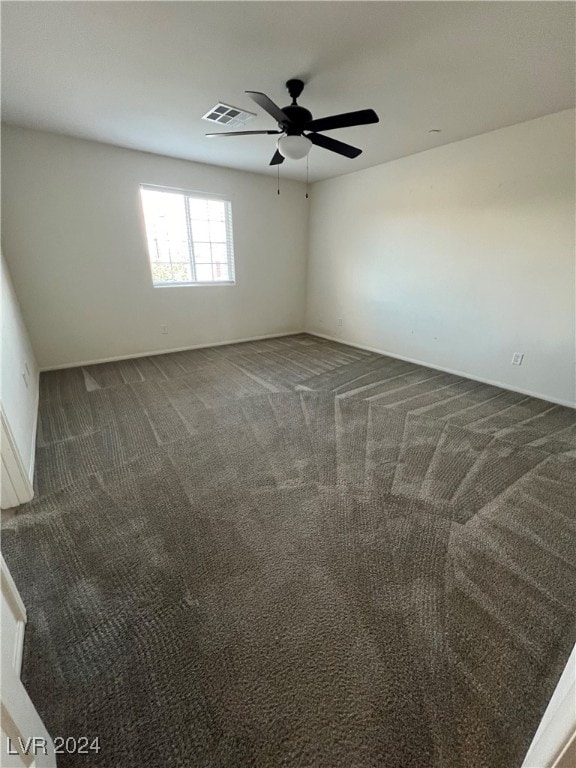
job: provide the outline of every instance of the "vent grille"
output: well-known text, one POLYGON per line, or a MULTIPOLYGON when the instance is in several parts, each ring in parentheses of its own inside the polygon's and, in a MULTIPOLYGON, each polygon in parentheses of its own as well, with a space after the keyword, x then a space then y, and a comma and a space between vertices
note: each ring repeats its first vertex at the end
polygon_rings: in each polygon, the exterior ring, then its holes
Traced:
POLYGON ((222 124, 233 128, 245 125, 251 119, 255 117, 255 113, 248 112, 232 106, 219 102, 201 118, 213 123, 222 124))

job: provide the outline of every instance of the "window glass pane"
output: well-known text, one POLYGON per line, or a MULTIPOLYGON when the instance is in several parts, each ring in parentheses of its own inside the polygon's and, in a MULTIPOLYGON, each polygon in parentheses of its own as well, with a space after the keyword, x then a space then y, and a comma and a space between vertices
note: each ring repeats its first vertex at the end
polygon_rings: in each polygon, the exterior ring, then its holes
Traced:
MULTIPOLYGON (((142 189, 141 193, 153 279, 154 282, 172 282, 180 279, 174 272, 171 262, 187 262, 187 275, 190 275, 188 243, 188 234, 186 216, 185 201, 181 195, 156 190, 142 189)), ((180 274, 186 274, 186 269, 180 268, 180 274)))
POLYGON ((209 201, 207 205, 208 211, 208 215, 211 220, 224 221, 225 215, 225 206, 223 202, 215 201, 209 201))
POLYGON ((217 243, 212 245, 212 261, 216 263, 227 263, 227 248, 225 244, 219 244, 217 243))
POLYGON ((194 243, 194 254, 196 263, 211 263, 211 250, 210 243, 195 242, 194 243))
POLYGON ((208 219, 208 201, 200 199, 194 198, 188 198, 190 214, 191 219, 208 219))
POLYGON ((175 282, 190 282, 192 278, 190 265, 187 261, 187 263, 172 263, 172 270, 175 282))
POLYGON ((210 221, 210 240, 218 242, 222 242, 222 243, 226 241, 226 228, 224 222, 218 222, 210 221))
POLYGON ((205 221, 192 220, 192 233, 194 241, 209 242, 210 240, 210 231, 209 224, 205 221))
POLYGON ((182 197, 174 194, 149 190, 142 190, 142 199, 148 236, 150 240, 157 240, 161 243, 168 241, 187 241, 187 229, 184 202, 182 197))
POLYGON ((190 253, 189 246, 187 238, 186 241, 181 241, 173 245, 174 249, 174 253, 172 256, 172 261, 178 261, 185 262, 189 263, 190 259, 190 253))
POLYGON ((172 282, 173 278, 171 266, 169 263, 155 262, 157 263, 152 264, 152 274, 154 282, 172 282))
POLYGON ((196 271, 197 281, 202 282, 209 282, 213 281, 212 266, 210 265, 197 264, 196 271))
POLYGON ((155 239, 148 238, 148 248, 151 262, 162 261, 163 259, 161 252, 160 246, 157 240, 155 239))

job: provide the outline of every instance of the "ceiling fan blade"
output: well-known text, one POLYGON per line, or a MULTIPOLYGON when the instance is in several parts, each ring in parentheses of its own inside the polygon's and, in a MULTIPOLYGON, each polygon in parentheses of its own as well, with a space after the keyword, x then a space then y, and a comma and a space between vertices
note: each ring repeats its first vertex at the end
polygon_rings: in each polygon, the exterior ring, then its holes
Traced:
POLYGON ((358 156, 362 153, 362 150, 345 143, 336 140, 330 137, 315 133, 310 133, 307 136, 313 144, 347 157, 352 159, 358 156))
POLYGON ((379 122, 378 115, 371 109, 366 109, 322 118, 310 121, 306 126, 306 130, 317 131, 322 131, 375 123, 379 122))
POLYGON ((270 162, 270 165, 278 165, 284 162, 284 157, 277 149, 276 151, 270 162))
POLYGON ((256 131, 236 131, 230 132, 208 133, 204 135, 208 137, 225 136, 235 136, 244 135, 279 134, 283 131, 275 130, 260 130, 256 131))
POLYGON ((245 91, 256 103, 279 123, 289 123, 291 122, 285 113, 267 96, 264 93, 251 91, 245 91))

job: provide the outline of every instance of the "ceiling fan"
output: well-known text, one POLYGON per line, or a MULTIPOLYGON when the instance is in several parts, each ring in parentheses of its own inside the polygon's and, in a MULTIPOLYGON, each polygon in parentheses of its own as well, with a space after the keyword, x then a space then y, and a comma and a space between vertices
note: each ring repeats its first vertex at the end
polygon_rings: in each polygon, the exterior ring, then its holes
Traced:
POLYGON ((209 137, 265 134, 270 135, 281 135, 277 142, 277 149, 269 165, 279 165, 286 159, 300 159, 306 156, 313 144, 352 159, 361 154, 362 150, 327 136, 322 135, 322 131, 368 124, 380 122, 378 116, 372 108, 335 115, 314 120, 310 111, 298 105, 297 100, 304 87, 304 82, 298 79, 291 79, 285 83, 293 103, 281 109, 264 93, 253 91, 245 91, 257 104, 277 121, 279 130, 239 131, 205 134, 209 137))

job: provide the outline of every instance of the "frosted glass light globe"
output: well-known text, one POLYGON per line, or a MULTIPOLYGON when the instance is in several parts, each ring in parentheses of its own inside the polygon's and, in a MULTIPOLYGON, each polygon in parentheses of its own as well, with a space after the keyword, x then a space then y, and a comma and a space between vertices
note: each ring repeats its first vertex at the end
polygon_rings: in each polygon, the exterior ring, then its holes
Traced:
POLYGON ((277 142, 277 148, 281 155, 286 158, 295 160, 304 158, 309 152, 312 146, 312 142, 308 138, 304 136, 287 135, 279 138, 277 142))

